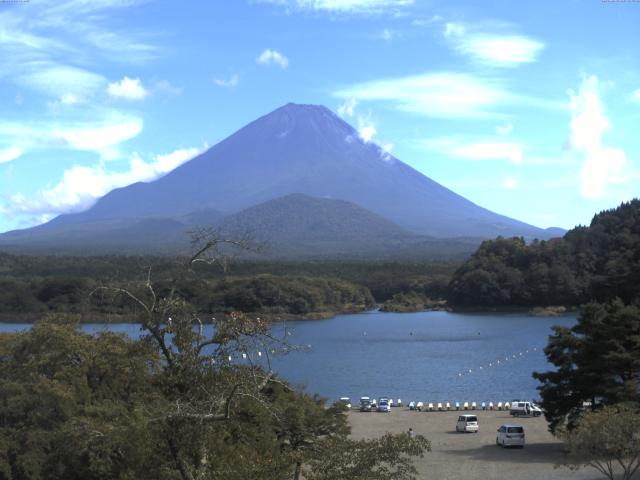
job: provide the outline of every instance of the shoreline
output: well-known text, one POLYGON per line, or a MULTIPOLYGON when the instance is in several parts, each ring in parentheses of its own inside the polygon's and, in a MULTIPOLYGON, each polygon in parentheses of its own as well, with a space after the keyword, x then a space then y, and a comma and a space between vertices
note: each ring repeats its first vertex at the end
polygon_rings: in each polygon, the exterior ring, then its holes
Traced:
MULTIPOLYGON (((310 321, 332 319, 339 315, 364 314, 371 312, 408 314, 412 313, 444 311, 455 314, 527 314, 533 318, 546 317, 559 317, 575 314, 580 310, 576 307, 566 308, 562 313, 555 313, 552 307, 541 307, 529 308, 525 307, 443 308, 436 307, 413 311, 386 311, 381 309, 382 304, 376 304, 375 308, 365 309, 347 309, 337 312, 329 311, 311 312, 302 316, 290 313, 277 313, 249 312, 244 314, 248 316, 264 318, 270 323, 276 323, 284 321, 310 321), (537 314, 533 311, 537 308, 548 309, 552 311, 548 314, 537 314)), ((0 313, 0 324, 33 324, 41 320, 47 315, 61 314, 66 315, 80 315, 79 324, 140 324, 136 315, 93 314, 89 315, 84 314, 57 312, 47 312, 40 314, 29 313, 25 314, 10 314, 0 313)), ((203 313, 203 318, 227 315, 229 313, 203 313)), ((202 322, 207 325, 212 322, 202 322)))

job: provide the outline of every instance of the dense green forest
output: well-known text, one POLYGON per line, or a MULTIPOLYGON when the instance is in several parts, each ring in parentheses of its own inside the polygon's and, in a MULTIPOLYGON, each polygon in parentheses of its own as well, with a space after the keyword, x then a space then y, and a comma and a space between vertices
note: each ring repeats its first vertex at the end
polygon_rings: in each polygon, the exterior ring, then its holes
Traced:
POLYGON ((640 200, 637 199, 596 215, 588 227, 579 226, 566 233, 564 237, 547 241, 535 241, 527 245, 522 238, 500 238, 483 242, 477 251, 456 271, 448 288, 447 298, 450 304, 456 307, 525 307, 554 305, 577 306, 591 300, 605 302, 617 297, 628 303, 640 301, 640 200))
POLYGON ((0 319, 7 321, 24 320, 31 321, 53 312, 81 314, 82 321, 112 321, 135 320, 136 306, 112 298, 104 299, 99 295, 89 295, 98 287, 117 284, 132 285, 144 279, 150 272, 158 289, 175 288, 202 313, 220 313, 236 310, 267 315, 289 315, 307 317, 323 316, 372 308, 375 303, 383 303, 396 295, 410 294, 415 297, 440 299, 444 297, 447 285, 458 264, 423 262, 408 263, 344 262, 260 262, 236 261, 222 268, 218 265, 196 264, 190 274, 184 274, 186 258, 111 256, 76 257, 68 256, 35 256, 0 254, 0 319))
MULTIPOLYGON (((430 449, 430 442, 420 435, 390 434, 368 440, 352 440, 343 404, 327 407, 324 399, 295 390, 272 371, 270 358, 298 349, 272 332, 266 319, 237 312, 209 318, 214 328, 206 335, 198 290, 205 287, 191 267, 216 241, 207 240, 191 261, 155 282, 150 272, 141 280, 115 281, 96 290, 91 297, 125 311, 130 304, 143 333, 139 340, 105 331, 92 336, 81 332, 76 324, 81 316, 68 313, 46 315, 25 332, 0 334, 0 480, 89 480, 116 479, 183 480, 284 479, 330 480, 337 478, 415 480, 417 472, 411 461, 430 449)), ((217 279, 216 294, 234 310, 238 304, 257 309, 256 302, 279 295, 321 303, 369 302, 368 290, 339 280, 262 276, 243 279, 217 279), (328 297, 326 292, 339 293, 339 297, 328 297)))
POLYGON ((0 334, 0 480, 184 480, 285 479, 330 480, 338 478, 416 480, 417 472, 411 461, 430 449, 430 442, 420 435, 390 434, 367 440, 352 440, 343 405, 326 406, 324 399, 297 391, 269 370, 267 362, 260 363, 256 349, 287 351, 287 344, 269 334, 267 323, 238 314, 215 320, 216 333, 209 338, 194 330, 191 306, 174 292, 168 297, 138 297, 145 308, 138 318, 146 333, 138 341, 107 331, 92 336, 79 331, 71 314, 49 316, 24 333, 0 334), (226 360, 249 355, 255 363, 226 360))

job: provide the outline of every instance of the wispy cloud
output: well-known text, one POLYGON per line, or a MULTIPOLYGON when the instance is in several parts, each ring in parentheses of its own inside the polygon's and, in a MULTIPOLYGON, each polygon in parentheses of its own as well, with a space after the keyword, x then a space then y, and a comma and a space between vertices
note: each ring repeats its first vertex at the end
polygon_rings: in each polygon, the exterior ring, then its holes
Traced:
POLYGON ((377 37, 387 42, 390 42, 395 39, 401 36, 401 34, 399 31, 386 28, 384 28, 377 37))
POLYGON ((0 149, 0 164, 10 162, 17 159, 22 156, 23 150, 17 147, 9 147, 4 149, 0 149))
POLYGON ((135 118, 131 118, 119 122, 107 123, 102 125, 85 127, 86 126, 79 126, 63 128, 52 131, 52 137, 62 140, 66 146, 72 149, 86 151, 104 152, 111 148, 137 136, 142 132, 143 126, 142 120, 135 118))
POLYGON ((266 49, 257 57, 256 61, 261 64, 266 65, 270 65, 275 64, 279 66, 283 69, 287 68, 289 64, 289 61, 287 57, 279 51, 270 49, 266 49))
POLYGON ((346 100, 338 107, 337 112, 340 116, 345 117, 353 117, 357 104, 357 100, 354 98, 350 98, 346 100))
POLYGON ((638 89, 633 92, 632 93, 630 99, 634 102, 640 103, 640 89, 638 89))
POLYGON ((511 177, 504 177, 501 183, 502 188, 513 190, 517 189, 520 187, 520 183, 517 178, 511 177))
POLYGON ((430 73, 421 75, 389 79, 376 80, 353 85, 337 91, 335 95, 342 98, 353 98, 363 101, 381 101, 392 102, 400 110, 436 117, 480 116, 489 114, 490 110, 493 106, 506 100, 506 94, 498 83, 488 79, 483 79, 466 74, 448 73, 430 73))
POLYGON ((464 24, 450 22, 445 24, 443 34, 457 52, 470 58, 473 62, 494 67, 514 67, 524 63, 530 63, 536 61, 538 56, 546 45, 540 41, 524 35, 509 33, 496 33, 483 31, 475 27, 464 24))
POLYGON ((178 86, 173 85, 172 83, 166 80, 161 80, 154 83, 154 91, 170 95, 179 95, 183 93, 183 88, 178 86))
POLYGON ((227 79, 214 78, 213 81, 218 86, 231 88, 235 87, 239 84, 240 78, 238 74, 235 72, 232 76, 227 79))
POLYGON ((65 96, 72 95, 80 102, 87 101, 106 85, 106 80, 103 76, 78 67, 57 64, 47 61, 39 61, 26 63, 23 67, 26 72, 18 75, 15 81, 20 87, 26 87, 59 100, 65 96))
POLYGON ((506 105, 523 105, 537 108, 566 109, 566 103, 546 100, 515 94, 509 91, 503 79, 493 77, 449 72, 436 72, 405 77, 375 80, 345 87, 334 92, 334 96, 345 99, 354 98, 359 101, 388 102, 400 110, 437 118, 500 117, 498 107, 506 105))
POLYGON ((502 136, 506 136, 510 134, 513 130, 513 125, 510 121, 505 124, 496 126, 496 133, 497 133, 502 136))
POLYGON ((424 148, 441 153, 446 155, 464 159, 477 161, 492 160, 505 160, 514 164, 519 164, 523 163, 525 146, 519 143, 511 142, 483 141, 469 142, 454 138, 445 137, 418 141, 417 143, 424 148))
POLYGON ((607 193, 607 189, 610 185, 624 183, 631 178, 625 173, 629 165, 624 149, 604 145, 603 135, 613 127, 605 112, 605 108, 600 96, 598 76, 592 75, 584 78, 578 92, 570 91, 571 109, 570 135, 569 140, 572 150, 582 158, 582 167, 580 173, 580 191, 583 196, 589 198, 601 198, 607 193))
MULTIPOLYGON (((354 98, 349 98, 338 107, 337 112, 340 116, 348 120, 355 120, 357 124, 358 137, 362 142, 374 144, 377 148, 381 159, 386 162, 393 162, 394 160, 391 155, 393 148, 393 144, 389 142, 377 142, 378 131, 370 110, 367 114, 362 114, 357 111, 357 100, 354 98)), ((348 142, 354 141, 353 135, 344 139, 348 142)))
POLYGON ((91 166, 74 166, 64 172, 60 181, 51 188, 39 191, 35 196, 27 197, 21 194, 12 195, 0 210, 7 215, 25 214, 43 216, 44 220, 59 214, 81 211, 91 207, 97 199, 103 196, 113 189, 125 186, 138 181, 152 181, 169 172, 199 154, 204 149, 198 148, 177 149, 169 154, 157 155, 148 160, 144 160, 140 155, 134 155, 130 160, 127 170, 118 172, 107 169, 105 164, 101 163, 91 166))
POLYGON ((269 3, 285 7, 290 11, 321 11, 337 13, 362 14, 378 14, 393 11, 398 11, 398 9, 409 6, 414 4, 414 0, 261 0, 262 3, 269 3))
POLYGON ((29 123, 23 123, 4 121, 0 120, 0 136, 4 142, 10 142, 23 152, 38 149, 65 149, 97 152, 102 158, 111 159, 119 156, 118 148, 120 144, 137 136, 142 132, 144 122, 140 118, 115 112, 105 113, 102 119, 90 122, 82 121, 69 121, 65 122, 53 121, 41 121, 29 123))
POLYGON ((116 98, 120 98, 128 100, 142 100, 147 97, 149 93, 138 77, 133 79, 125 76, 122 80, 108 84, 107 91, 110 96, 116 98))

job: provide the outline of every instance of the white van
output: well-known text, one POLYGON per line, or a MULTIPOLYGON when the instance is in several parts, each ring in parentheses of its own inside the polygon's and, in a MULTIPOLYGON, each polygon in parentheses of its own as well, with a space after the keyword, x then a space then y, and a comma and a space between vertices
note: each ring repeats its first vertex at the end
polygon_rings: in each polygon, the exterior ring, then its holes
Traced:
POLYGON ((500 427, 497 431, 496 444, 503 447, 512 446, 516 446, 524 449, 525 439, 525 435, 523 425, 505 424, 500 427))
POLYGON ((470 432, 477 433, 479 429, 478 423, 478 419, 476 415, 460 415, 457 422, 456 427, 456 432, 470 432))
POLYGON ((532 416, 536 417, 542 415, 543 410, 534 403, 533 402, 525 401, 513 400, 510 405, 510 414, 515 417, 520 416, 532 416))

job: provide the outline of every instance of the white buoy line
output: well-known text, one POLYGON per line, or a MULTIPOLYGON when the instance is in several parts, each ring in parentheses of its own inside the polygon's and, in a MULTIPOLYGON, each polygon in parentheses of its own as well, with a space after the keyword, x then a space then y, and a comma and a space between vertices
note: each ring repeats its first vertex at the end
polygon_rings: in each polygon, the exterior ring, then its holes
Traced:
POLYGON ((461 378, 482 370, 482 371, 491 368, 493 368, 510 363, 528 355, 542 351, 542 350, 537 347, 532 347, 531 349, 527 349, 514 354, 506 355, 495 360, 490 361, 483 364, 479 366, 474 370, 473 368, 465 369, 457 373, 457 378, 461 378))

